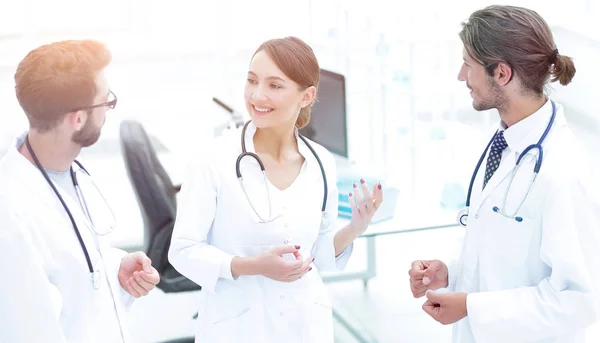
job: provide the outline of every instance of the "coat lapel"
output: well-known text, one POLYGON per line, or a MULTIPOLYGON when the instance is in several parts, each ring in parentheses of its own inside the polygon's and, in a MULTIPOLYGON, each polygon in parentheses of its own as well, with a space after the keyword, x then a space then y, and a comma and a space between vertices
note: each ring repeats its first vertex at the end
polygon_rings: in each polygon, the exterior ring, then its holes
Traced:
MULTIPOLYGON (((40 200, 52 208, 64 210, 62 205, 54 192, 43 175, 36 166, 27 160, 15 149, 10 151, 10 157, 13 162, 19 165, 19 174, 14 177, 20 179, 31 191, 40 196, 40 200)), ((81 232, 83 228, 91 229, 90 224, 76 199, 74 199, 59 185, 53 182, 54 185, 72 214, 75 221, 81 232)), ((65 211, 65 219, 70 223, 68 216, 65 211)), ((82 236, 86 236, 82 231, 82 236)))

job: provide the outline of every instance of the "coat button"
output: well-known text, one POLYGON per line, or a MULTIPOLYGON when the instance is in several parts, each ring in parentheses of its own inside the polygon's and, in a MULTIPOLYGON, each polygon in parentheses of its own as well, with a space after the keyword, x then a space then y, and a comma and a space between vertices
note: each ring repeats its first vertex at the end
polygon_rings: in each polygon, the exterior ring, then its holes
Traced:
POLYGON ((280 297, 280 299, 284 299, 285 298, 282 294, 280 297))
POLYGON ((284 313, 282 312, 280 312, 280 316, 284 316, 284 313))
POLYGON ((290 242, 288 240, 284 240, 284 244, 288 244, 290 242))

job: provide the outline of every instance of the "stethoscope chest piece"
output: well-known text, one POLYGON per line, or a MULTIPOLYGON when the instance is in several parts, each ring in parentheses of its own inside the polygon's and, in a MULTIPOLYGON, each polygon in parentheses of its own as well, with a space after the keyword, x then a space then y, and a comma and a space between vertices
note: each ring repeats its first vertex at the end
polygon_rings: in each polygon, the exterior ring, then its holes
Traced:
POLYGON ((96 269, 92 274, 92 284, 94 289, 97 290, 100 288, 101 280, 101 273, 100 271, 96 269))
POLYGON ((460 211, 459 212, 457 216, 457 220, 459 224, 466 227, 467 225, 468 218, 469 214, 469 209, 470 208, 466 207, 460 211))
POLYGON ((330 225, 331 222, 329 217, 327 213, 323 211, 322 215, 320 227, 320 231, 324 231, 328 229, 330 225))

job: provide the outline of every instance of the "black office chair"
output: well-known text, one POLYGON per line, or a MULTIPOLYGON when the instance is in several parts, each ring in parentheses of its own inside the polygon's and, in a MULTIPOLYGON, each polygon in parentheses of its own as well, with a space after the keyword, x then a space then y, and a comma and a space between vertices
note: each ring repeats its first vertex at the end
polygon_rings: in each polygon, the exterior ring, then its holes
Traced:
MULTIPOLYGON (((201 290, 200 286, 180 274, 168 261, 168 254, 176 213, 176 195, 181 187, 174 185, 160 162, 148 136, 142 125, 135 121, 122 121, 120 128, 120 139, 121 149, 129 179, 133 187, 144 222, 144 250, 152 261, 152 265, 160 273, 160 281, 157 287, 166 293, 194 291, 201 290)), ((194 343, 194 337, 189 337, 169 341, 164 343, 194 343)))
POLYGON ((120 130, 120 137, 121 147, 129 179, 132 185, 142 214, 144 225, 144 248, 146 253, 152 261, 152 265, 159 272, 161 279, 157 287, 167 293, 192 291, 201 290, 200 286, 180 274, 168 261, 168 254, 176 213, 176 195, 181 187, 174 185, 158 158, 155 150, 144 128, 139 122, 127 120, 121 123, 120 130))

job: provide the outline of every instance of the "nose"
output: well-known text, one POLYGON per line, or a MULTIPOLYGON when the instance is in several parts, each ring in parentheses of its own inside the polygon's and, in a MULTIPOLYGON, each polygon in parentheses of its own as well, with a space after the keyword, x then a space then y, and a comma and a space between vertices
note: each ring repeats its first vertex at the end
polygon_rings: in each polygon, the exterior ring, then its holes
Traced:
POLYGON ((261 87, 256 87, 253 91, 251 95, 251 99, 259 101, 266 100, 267 98, 266 94, 261 90, 261 87))
POLYGON ((466 69, 465 65, 463 64, 460 69, 457 77, 458 81, 466 81, 467 79, 466 75, 467 77, 466 69))

